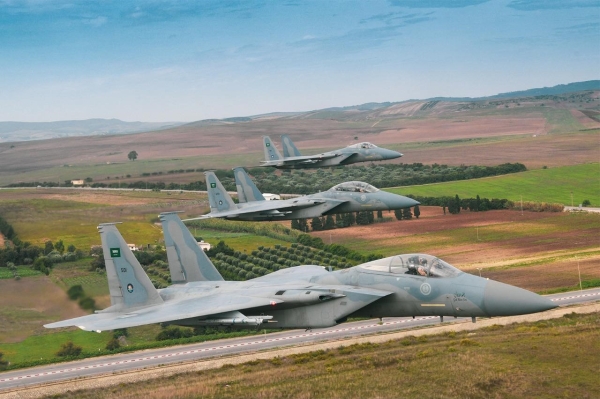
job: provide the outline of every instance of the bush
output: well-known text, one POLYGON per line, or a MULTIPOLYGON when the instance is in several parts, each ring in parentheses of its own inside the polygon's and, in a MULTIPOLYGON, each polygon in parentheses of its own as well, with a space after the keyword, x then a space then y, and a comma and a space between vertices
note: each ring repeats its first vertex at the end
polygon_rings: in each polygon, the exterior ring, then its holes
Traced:
POLYGON ((583 201, 581 205, 584 207, 588 207, 591 206, 591 202, 587 199, 586 199, 584 200, 583 201))
POLYGON ((120 344, 118 339, 114 338, 112 338, 107 344, 105 348, 110 351, 120 348, 120 344))
POLYGON ((4 360, 3 358, 3 354, 4 353, 0 352, 0 370, 5 370, 8 366, 8 361, 4 360))
POLYGON ((125 328, 121 328, 123 329, 117 329, 113 331, 113 338, 117 339, 122 336, 127 337, 128 335, 128 330, 125 328))
POLYGON ((60 350, 56 352, 56 356, 61 357, 75 357, 80 355, 82 351, 82 347, 80 346, 74 345, 73 341, 68 341, 62 345, 60 350))
POLYGON ((193 332, 188 329, 182 329, 178 327, 169 327, 160 332, 156 337, 156 340, 160 341, 165 340, 175 339, 186 338, 193 336, 193 332))
POLYGON ((95 301, 93 298, 89 297, 85 297, 81 299, 80 298, 79 305, 82 309, 91 310, 95 310, 95 301))
POLYGON ((68 291, 67 292, 68 295, 71 300, 76 300, 84 297, 84 291, 81 285, 75 285, 71 287, 70 287, 68 291))

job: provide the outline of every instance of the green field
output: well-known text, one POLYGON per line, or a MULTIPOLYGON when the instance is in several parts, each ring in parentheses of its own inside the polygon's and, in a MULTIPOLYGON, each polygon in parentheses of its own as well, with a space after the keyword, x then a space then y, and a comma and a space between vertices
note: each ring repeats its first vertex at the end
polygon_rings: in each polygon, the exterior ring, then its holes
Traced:
POLYGON ((431 184, 416 186, 409 186, 387 189, 385 190, 397 194, 436 197, 457 195, 462 198, 474 198, 478 195, 483 198, 505 198, 516 202, 521 200, 538 202, 559 203, 571 206, 571 193, 573 193, 573 204, 576 206, 586 199, 590 200, 593 206, 600 206, 600 163, 594 163, 586 164, 534 170, 508 175, 478 179, 431 184))

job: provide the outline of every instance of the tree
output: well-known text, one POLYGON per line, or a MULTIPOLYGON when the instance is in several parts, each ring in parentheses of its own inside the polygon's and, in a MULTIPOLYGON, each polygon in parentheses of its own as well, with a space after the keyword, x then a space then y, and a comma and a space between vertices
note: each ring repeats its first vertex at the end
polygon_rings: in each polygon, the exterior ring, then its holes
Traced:
POLYGON ((68 252, 70 252, 74 253, 76 251, 76 247, 72 244, 70 244, 67 249, 68 252))
POLYGON ((46 241, 45 244, 44 254, 46 255, 53 251, 54 250, 54 246, 52 242, 53 241, 46 241))
POLYGON ((418 219, 420 215, 420 212, 419 205, 415 205, 414 208, 413 212, 415 217, 418 219))
POLYGON ((128 159, 132 161, 135 161, 137 159, 138 155, 139 154, 135 151, 130 151, 128 154, 128 159))
POLYGON ((327 215, 324 226, 323 225, 324 230, 327 230, 335 228, 335 223, 332 215, 330 214, 328 215, 327 215))
POLYGON ((311 226, 313 231, 319 231, 323 230, 323 225, 322 221, 320 217, 314 217, 311 222, 311 226))
POLYGON ((62 254, 64 253, 65 248, 64 244, 62 240, 58 240, 54 245, 54 248, 62 254))
POLYGON ((306 220, 307 219, 299 219, 298 224, 299 222, 299 230, 303 232, 307 232, 308 230, 308 224, 306 220))
POLYGON ((582 203, 583 208, 584 207, 588 207, 592 205, 591 204, 590 200, 586 199, 584 199, 582 203))
POLYGON ((82 347, 80 346, 75 345, 72 341, 69 341, 61 345, 61 349, 60 350, 56 352, 56 356, 61 357, 73 357, 78 356, 80 355, 82 351, 82 347))

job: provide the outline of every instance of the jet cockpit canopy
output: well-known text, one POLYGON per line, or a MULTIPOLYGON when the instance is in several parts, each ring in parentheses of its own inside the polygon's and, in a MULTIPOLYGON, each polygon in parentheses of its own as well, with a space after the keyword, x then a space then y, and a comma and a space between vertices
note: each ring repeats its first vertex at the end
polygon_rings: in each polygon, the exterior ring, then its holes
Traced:
POLYGON ((360 265, 360 267, 369 271, 383 272, 397 274, 406 274, 418 276, 444 278, 454 277, 462 273, 460 270, 440 259, 431 255, 425 254, 402 254, 373 261, 360 265))
POLYGON ((378 148, 377 146, 369 142, 361 142, 363 143, 359 143, 348 146, 347 148, 352 148, 367 149, 371 149, 378 148))
POLYGON ((351 181, 347 182, 341 183, 331 188, 329 191, 338 191, 351 192, 374 193, 380 190, 375 187, 366 183, 358 181, 351 181))

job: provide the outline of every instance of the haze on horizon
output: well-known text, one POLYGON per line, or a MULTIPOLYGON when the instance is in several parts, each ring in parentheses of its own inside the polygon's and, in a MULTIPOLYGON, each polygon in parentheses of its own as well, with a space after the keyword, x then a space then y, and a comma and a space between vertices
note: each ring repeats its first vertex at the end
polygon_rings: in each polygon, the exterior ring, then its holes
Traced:
POLYGON ((90 2, 79 0, 0 0, 0 121, 23 121, 32 122, 97 118, 113 118, 151 122, 184 121, 318 109, 327 107, 434 97, 477 97, 599 78, 600 52, 600 2, 596 0, 466 0, 280 1, 208 1, 142 0, 90 2))

